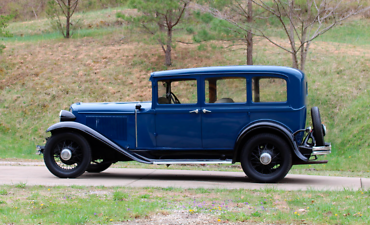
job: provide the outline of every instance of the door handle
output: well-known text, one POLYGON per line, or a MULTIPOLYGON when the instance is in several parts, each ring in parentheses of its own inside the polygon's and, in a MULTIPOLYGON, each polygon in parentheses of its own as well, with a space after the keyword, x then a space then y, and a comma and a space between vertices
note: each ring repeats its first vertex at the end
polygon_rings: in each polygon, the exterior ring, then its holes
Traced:
POLYGON ((210 113, 212 111, 204 109, 202 110, 204 114, 206 113, 210 113))
POLYGON ((189 111, 189 113, 193 113, 198 114, 199 113, 199 109, 195 109, 197 110, 189 111))

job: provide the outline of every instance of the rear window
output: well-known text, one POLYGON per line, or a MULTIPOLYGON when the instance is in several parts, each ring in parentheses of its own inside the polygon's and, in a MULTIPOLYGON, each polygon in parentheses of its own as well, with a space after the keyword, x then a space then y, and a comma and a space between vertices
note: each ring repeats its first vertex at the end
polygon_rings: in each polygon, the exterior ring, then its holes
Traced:
POLYGON ((273 77, 254 77, 252 80, 252 84, 253 102, 286 102, 287 100, 287 83, 285 79, 273 77))
POLYGON ((206 95, 205 102, 208 103, 245 103, 246 101, 247 85, 246 78, 242 77, 217 77, 213 78, 207 78, 205 81, 205 97, 206 95))

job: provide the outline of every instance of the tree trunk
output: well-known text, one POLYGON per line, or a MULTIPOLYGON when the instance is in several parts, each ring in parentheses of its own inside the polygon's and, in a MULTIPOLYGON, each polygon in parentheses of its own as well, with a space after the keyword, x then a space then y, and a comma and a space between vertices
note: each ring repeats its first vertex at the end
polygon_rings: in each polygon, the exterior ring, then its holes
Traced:
POLYGON ((67 9, 66 24, 66 38, 70 38, 70 21, 71 15, 70 17, 71 11, 71 0, 68 0, 67 9))
MULTIPOLYGON (((247 38, 246 36, 247 42, 247 65, 253 65, 253 36, 252 31, 250 28, 247 32, 247 38)), ((248 12, 248 16, 247 21, 248 23, 252 23, 253 21, 253 13, 252 0, 248 0, 247 8, 248 12)))
POLYGON ((306 59, 307 59, 308 50, 310 46, 311 42, 310 42, 306 43, 306 44, 303 49, 304 49, 301 54, 301 68, 300 68, 303 72, 305 68, 306 59))
POLYGON ((298 61, 297 52, 293 54, 292 52, 292 67, 298 69, 299 69, 298 61))
POLYGON ((165 60, 166 62, 165 61, 166 66, 171 66, 172 64, 171 58, 172 44, 172 27, 168 27, 167 34, 167 41, 165 55, 165 60))
POLYGON ((290 0, 289 5, 289 10, 290 26, 290 30, 289 34, 291 42, 291 48, 293 53, 292 54, 292 67, 298 69, 299 69, 298 66, 297 53, 295 45, 294 30, 293 18, 294 4, 294 0, 290 0))

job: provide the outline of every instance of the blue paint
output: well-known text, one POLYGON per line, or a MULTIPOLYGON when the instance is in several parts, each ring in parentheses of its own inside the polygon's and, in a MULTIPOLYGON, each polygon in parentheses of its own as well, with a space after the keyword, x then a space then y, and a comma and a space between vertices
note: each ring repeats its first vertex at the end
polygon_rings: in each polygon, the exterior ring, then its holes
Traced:
MULTIPOLYGON (((236 138, 251 125, 259 121, 269 121, 283 126, 292 133, 300 129, 304 129, 306 120, 306 100, 307 92, 305 75, 300 71, 292 68, 272 66, 228 66, 226 67, 213 67, 172 70, 152 73, 150 79, 152 83, 152 102, 140 102, 141 108, 138 112, 138 149, 165 150, 233 150, 235 146, 236 138), (211 77, 238 77, 245 78, 247 83, 247 101, 243 103, 205 103, 205 79, 211 77), (197 79, 197 104, 157 104, 158 87, 157 82, 161 80, 182 79, 197 79), (272 77, 285 79, 287 86, 287 101, 270 103, 266 102, 253 103, 252 98, 252 77, 272 77), (190 111, 198 109, 199 113, 189 113, 190 111), (202 113, 203 108, 212 112, 202 113)), ((76 118, 76 122, 87 125, 113 141, 124 149, 127 145, 131 149, 135 149, 135 105, 139 102, 129 102, 125 103, 76 103, 71 106, 72 111, 76 118), (96 125, 103 119, 110 125, 96 125)), ((300 142, 301 137, 295 141, 300 142)))

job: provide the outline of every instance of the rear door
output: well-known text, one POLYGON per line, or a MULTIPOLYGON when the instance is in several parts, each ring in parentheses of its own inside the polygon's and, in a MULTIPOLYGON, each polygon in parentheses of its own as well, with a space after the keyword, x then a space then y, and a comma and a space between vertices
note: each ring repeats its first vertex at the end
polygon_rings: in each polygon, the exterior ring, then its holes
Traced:
POLYGON ((201 110, 202 114, 202 146, 206 149, 215 149, 232 150, 234 146, 236 138, 243 127, 249 123, 249 109, 247 103, 247 81, 246 77, 242 75, 228 76, 212 76, 208 75, 203 77, 202 82, 202 93, 205 93, 202 99, 202 106, 201 110))

